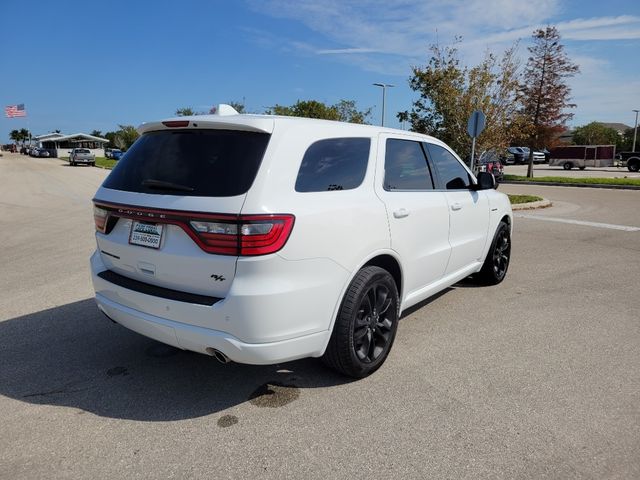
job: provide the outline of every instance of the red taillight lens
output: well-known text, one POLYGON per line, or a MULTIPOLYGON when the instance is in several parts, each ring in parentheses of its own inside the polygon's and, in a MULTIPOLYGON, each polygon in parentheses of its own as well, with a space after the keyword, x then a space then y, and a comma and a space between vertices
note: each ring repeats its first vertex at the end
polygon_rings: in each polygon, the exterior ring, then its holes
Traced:
POLYGON ((292 230, 295 218, 291 215, 257 215, 255 216, 242 216, 240 220, 240 255, 263 255, 276 252, 282 248, 286 243, 292 230))
POLYGON ((95 205, 94 205, 93 209, 94 217, 94 221, 97 232, 105 233, 108 219, 109 215, 108 211, 95 205))
POLYGON ((142 207, 99 202, 94 205, 94 217, 97 231, 108 234, 119 218, 128 218, 140 221, 175 225, 183 229, 201 249, 208 253, 225 255, 244 256, 264 255, 277 252, 286 244, 293 228, 295 216, 288 214, 236 215, 153 209, 142 207))
POLYGON ((273 253, 281 249, 289 238, 295 218, 291 215, 253 215, 251 216, 240 216, 237 221, 206 221, 194 220, 190 221, 190 225, 202 243, 201 247, 210 253, 214 253, 247 256, 263 255, 273 253))

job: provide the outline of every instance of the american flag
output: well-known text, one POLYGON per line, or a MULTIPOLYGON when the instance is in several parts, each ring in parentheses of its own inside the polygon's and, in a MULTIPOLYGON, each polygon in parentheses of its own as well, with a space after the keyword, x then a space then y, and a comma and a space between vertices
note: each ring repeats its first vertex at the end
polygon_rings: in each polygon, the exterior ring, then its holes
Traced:
POLYGON ((5 109, 5 114, 7 118, 20 117, 26 117, 26 111, 24 105, 25 104, 17 104, 19 105, 14 105, 6 106, 5 109))

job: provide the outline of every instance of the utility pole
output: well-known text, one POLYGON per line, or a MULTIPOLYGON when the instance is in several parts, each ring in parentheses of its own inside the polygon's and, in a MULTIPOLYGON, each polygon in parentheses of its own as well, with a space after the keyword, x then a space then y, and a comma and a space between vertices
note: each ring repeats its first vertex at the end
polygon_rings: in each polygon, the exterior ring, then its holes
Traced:
POLYGON ((636 113, 635 120, 634 132, 633 143, 632 151, 635 152, 636 142, 637 131, 638 121, 638 114, 639 110, 635 109, 636 110, 631 110, 636 113))
POLYGON ((381 87, 383 92, 382 111, 382 115, 381 126, 384 126, 385 116, 386 91, 387 87, 391 88, 396 86, 392 84, 376 83, 375 83, 372 85, 381 87))

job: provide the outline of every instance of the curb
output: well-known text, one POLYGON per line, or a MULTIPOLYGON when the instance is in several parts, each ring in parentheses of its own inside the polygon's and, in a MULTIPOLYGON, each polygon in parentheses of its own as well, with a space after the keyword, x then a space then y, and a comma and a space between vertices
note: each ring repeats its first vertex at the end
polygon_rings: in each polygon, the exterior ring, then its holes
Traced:
POLYGON ((609 189, 632 190, 640 190, 640 186, 636 185, 624 185, 602 184, 567 183, 555 182, 546 182, 524 181, 514 181, 504 180, 500 182, 500 184, 521 185, 551 186, 569 187, 590 188, 609 189))
POLYGON ((511 204, 512 211, 525 210, 539 209, 551 207, 553 205, 551 201, 546 199, 541 200, 533 202, 518 204, 511 204))

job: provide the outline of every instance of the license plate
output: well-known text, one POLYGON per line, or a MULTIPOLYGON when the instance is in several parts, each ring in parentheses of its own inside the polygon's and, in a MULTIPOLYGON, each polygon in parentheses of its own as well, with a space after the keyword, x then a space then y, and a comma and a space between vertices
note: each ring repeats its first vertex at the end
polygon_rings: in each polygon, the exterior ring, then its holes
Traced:
POLYGON ((160 246, 160 242, 162 237, 163 225, 146 223, 135 221, 133 221, 130 233, 129 242, 131 244, 158 249, 160 246))

